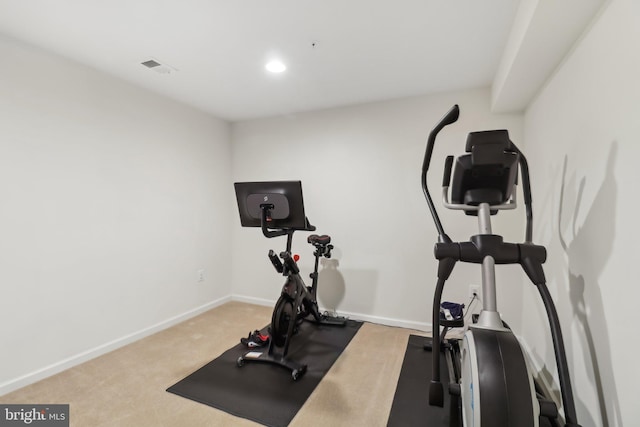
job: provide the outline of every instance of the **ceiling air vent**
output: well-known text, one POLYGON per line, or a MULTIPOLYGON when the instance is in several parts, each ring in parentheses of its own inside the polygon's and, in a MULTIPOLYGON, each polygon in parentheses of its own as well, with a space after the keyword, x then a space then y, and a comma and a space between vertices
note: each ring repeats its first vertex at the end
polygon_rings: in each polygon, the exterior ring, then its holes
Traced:
POLYGON ((160 63, 160 62, 154 59, 148 59, 140 64, 160 74, 169 74, 173 73, 177 71, 176 69, 165 64, 160 63))

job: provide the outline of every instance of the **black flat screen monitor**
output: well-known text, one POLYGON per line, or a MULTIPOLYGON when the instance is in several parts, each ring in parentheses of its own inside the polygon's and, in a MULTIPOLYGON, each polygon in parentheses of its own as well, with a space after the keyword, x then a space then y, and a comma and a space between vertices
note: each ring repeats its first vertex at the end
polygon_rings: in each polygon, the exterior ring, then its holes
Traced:
POLYGON ((238 182, 234 183, 241 224, 244 227, 261 227, 262 204, 270 204, 274 206, 270 211, 269 229, 292 229, 303 230, 307 228, 307 223, 304 208, 301 181, 275 181, 273 182, 238 182))

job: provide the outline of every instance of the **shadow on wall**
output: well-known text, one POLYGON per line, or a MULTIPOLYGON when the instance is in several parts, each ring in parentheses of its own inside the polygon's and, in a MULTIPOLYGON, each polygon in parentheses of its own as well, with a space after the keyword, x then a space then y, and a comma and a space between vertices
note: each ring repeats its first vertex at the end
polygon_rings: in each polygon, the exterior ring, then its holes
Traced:
POLYGON ((317 294, 319 306, 331 312, 337 312, 339 308, 350 313, 367 314, 371 314, 374 307, 378 277, 377 271, 361 270, 347 270, 344 273, 338 269, 339 265, 339 259, 321 259, 322 268, 319 272, 319 278, 317 294), (348 294, 352 298, 345 298, 348 294))
MULTIPOLYGON (((566 181, 568 159, 565 155, 563 168, 558 218, 558 233, 561 244, 567 256, 568 292, 559 292, 560 300, 568 296, 573 312, 573 316, 582 330, 588 351, 583 352, 585 366, 593 369, 592 373, 587 372, 587 376, 593 381, 593 386, 598 398, 601 419, 593 424, 605 427, 612 425, 621 425, 622 421, 615 382, 606 315, 603 304, 601 288, 607 285, 600 282, 600 277, 613 251, 613 238, 615 234, 615 211, 617 199, 617 186, 614 174, 618 145, 614 140, 610 148, 604 179, 582 224, 576 224, 580 209, 584 208, 582 198, 587 178, 582 177, 577 186, 575 173, 566 181), (563 224, 563 209, 573 213, 569 223, 563 224), (605 393, 603 379, 606 379, 607 389, 605 393)), ((584 416, 590 412, 584 405, 579 415, 584 416)), ((566 300, 558 302, 560 306, 569 306, 566 300)), ((574 338, 568 333, 564 339, 570 341, 574 338)), ((567 350, 574 347, 569 341, 566 346, 567 350)), ((577 392, 577 405, 580 400, 577 392)))
POLYGON ((321 264, 323 268, 319 273, 318 278, 318 295, 319 305, 332 313, 336 313, 345 296, 345 282, 341 273, 338 269, 339 263, 338 259, 322 259, 321 264))

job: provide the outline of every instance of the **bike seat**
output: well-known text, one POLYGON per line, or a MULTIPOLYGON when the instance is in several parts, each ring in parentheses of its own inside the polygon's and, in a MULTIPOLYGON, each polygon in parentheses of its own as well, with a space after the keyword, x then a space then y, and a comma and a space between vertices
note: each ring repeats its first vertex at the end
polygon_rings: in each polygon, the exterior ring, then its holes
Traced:
POLYGON ((314 234, 315 235, 310 235, 307 240, 309 244, 325 246, 329 244, 331 241, 331 237, 327 235, 323 235, 319 236, 314 234))

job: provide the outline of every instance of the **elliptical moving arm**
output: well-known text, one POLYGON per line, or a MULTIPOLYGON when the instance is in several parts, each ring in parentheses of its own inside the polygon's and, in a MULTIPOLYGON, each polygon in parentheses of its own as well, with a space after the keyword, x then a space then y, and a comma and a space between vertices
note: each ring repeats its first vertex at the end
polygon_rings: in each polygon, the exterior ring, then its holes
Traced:
MULTIPOLYGON (((459 116, 459 108, 457 104, 452 107, 433 129, 429 135, 422 168, 421 182, 422 188, 437 229, 439 242, 444 243, 448 243, 452 240, 446 235, 429 192, 426 178, 430 163, 436 136, 444 127, 457 121, 459 116)), ((450 172, 451 168, 450 163, 446 169, 450 172)), ((447 175, 445 172, 445 178, 447 175)))
MULTIPOLYGON (((444 243, 452 242, 444 230, 436 209, 428 189, 427 180, 427 174, 431 159, 436 137, 441 130, 448 125, 456 122, 459 117, 459 106, 456 104, 447 112, 436 126, 432 130, 429 135, 422 168, 421 185, 431 213, 437 229, 439 242, 444 243)), ((524 201, 526 212, 526 224, 525 243, 532 243, 532 217, 532 200, 528 164, 526 158, 514 143, 510 140, 510 149, 517 153, 520 167, 520 173, 522 178, 524 201)), ((443 187, 448 186, 454 159, 452 155, 446 158, 443 182, 443 187)))
POLYGON ((525 243, 531 243, 532 239, 533 227, 532 223, 533 219, 532 210, 532 200, 528 164, 526 158, 513 142, 511 141, 510 145, 513 150, 518 156, 523 186, 522 188, 526 212, 526 224, 525 243))
MULTIPOLYGON (((567 427, 574 427, 578 426, 575 406, 569 371, 559 319, 552 299, 547 287, 542 266, 546 259, 546 248, 532 243, 533 225, 531 184, 527 159, 511 140, 499 147, 498 155, 515 154, 521 175, 526 216, 525 242, 521 244, 504 243, 501 236, 492 234, 490 226, 484 228, 480 217, 481 234, 472 237, 471 241, 455 243, 445 233, 428 190, 426 178, 436 137, 444 127, 457 121, 459 114, 459 107, 455 104, 433 129, 429 135, 422 171, 422 188, 437 229, 439 236, 434 252, 438 263, 438 280, 434 294, 432 317, 432 350, 435 355, 439 355, 440 347, 439 333, 440 325, 439 311, 443 288, 457 261, 476 263, 483 263, 486 256, 493 258, 492 262, 503 264, 520 264, 532 282, 538 289, 547 313, 549 322, 560 383, 561 398, 567 427), (482 242, 490 249, 493 245, 493 250, 481 250, 482 242)), ((432 363, 432 377, 429 389, 429 405, 443 406, 444 389, 440 377, 440 365, 438 356, 434 356, 432 363)), ((502 198, 493 199, 493 205, 481 198, 470 201, 484 205, 487 220, 492 213, 486 210, 488 205, 496 210, 515 207, 515 193, 515 188, 503 191, 502 198)), ((453 156, 448 156, 445 163, 443 182, 443 199, 448 202, 447 194, 452 172, 453 156)), ((474 203, 468 203, 457 194, 456 200, 446 207, 454 209, 461 209, 462 203, 470 205, 472 210, 476 210, 474 203)), ((468 145, 467 152, 474 156, 473 145, 468 145)), ((478 164, 486 164, 485 158, 479 155, 478 164)))
MULTIPOLYGON (((451 239, 445 232, 428 189, 427 180, 427 175, 435 142, 436 136, 444 127, 457 121, 459 117, 459 107, 457 104, 452 107, 432 130, 429 135, 422 168, 421 183, 423 191, 425 197, 438 232, 438 243, 452 243, 451 239)), ((442 407, 444 398, 444 392, 442 384, 440 381, 440 367, 439 363, 434 363, 432 367, 432 378, 429 390, 429 403, 442 407)), ((442 290, 445 282, 457 261, 453 259, 446 259, 439 262, 438 281, 434 298, 434 303, 439 307, 442 290)), ((453 157, 447 159, 445 166, 444 183, 448 184, 453 161, 453 157)), ((438 355, 440 350, 439 331, 433 334, 433 348, 434 354, 438 355)), ((433 310, 432 324, 439 330, 439 311, 433 310)), ((433 360, 439 362, 438 356, 433 360)))

